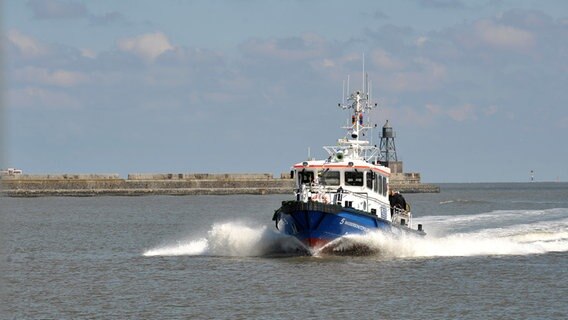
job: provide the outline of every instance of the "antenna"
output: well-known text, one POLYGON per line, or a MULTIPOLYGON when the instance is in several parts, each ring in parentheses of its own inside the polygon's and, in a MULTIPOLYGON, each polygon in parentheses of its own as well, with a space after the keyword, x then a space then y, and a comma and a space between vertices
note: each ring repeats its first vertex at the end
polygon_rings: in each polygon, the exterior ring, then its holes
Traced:
POLYGON ((365 79, 365 56, 363 51, 362 56, 362 92, 365 93, 366 93, 366 91, 365 84, 366 86, 365 79))
POLYGON ((344 104, 345 102, 345 80, 343 80, 342 96, 342 98, 341 103, 344 104))
POLYGON ((371 106, 373 102, 372 97, 372 81, 370 80, 368 80, 369 86, 368 85, 369 89, 369 102, 368 100, 369 106, 371 106))
POLYGON ((350 77, 351 76, 347 75, 347 94, 349 94, 350 90, 349 92, 350 87, 349 89, 350 84, 349 86, 350 82, 350 77))

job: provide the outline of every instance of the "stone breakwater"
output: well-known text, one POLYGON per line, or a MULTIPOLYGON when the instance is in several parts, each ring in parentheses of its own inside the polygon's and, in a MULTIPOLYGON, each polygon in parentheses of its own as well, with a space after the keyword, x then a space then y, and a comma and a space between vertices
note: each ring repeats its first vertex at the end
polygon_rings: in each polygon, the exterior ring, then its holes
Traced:
POLYGON ((420 173, 391 173, 390 180, 390 189, 397 190, 403 193, 440 193, 440 188, 438 185, 421 183, 420 173))
POLYGON ((27 175, 5 176, 1 178, 2 193, 7 196, 18 197, 59 196, 86 196, 109 195, 129 196, 148 195, 200 195, 255 194, 268 194, 291 193, 293 189, 293 179, 274 178, 271 174, 260 173, 262 174, 129 174, 127 179, 123 179, 117 174, 73 174, 51 175, 27 175))
MULTIPOLYGON (((237 174, 183 173, 129 174, 127 179, 123 179, 117 174, 90 174, 6 175, 0 177, 0 187, 3 195, 13 197, 68 196, 91 196, 106 195, 129 196, 152 195, 219 195, 242 194, 292 194, 294 187, 294 181, 286 174, 282 174, 280 178, 276 178, 271 174, 267 173, 237 174)), ((424 185, 411 180, 393 180, 390 187, 405 193, 420 192, 439 192, 439 187, 432 185, 424 185)))

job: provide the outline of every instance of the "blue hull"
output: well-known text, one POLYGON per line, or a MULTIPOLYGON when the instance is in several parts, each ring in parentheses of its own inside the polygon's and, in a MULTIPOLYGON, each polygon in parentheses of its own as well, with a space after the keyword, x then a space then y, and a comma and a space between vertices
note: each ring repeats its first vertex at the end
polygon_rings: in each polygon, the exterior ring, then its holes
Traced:
POLYGON ((342 237, 346 235, 361 234, 365 234, 371 231, 379 230, 389 234, 398 235, 405 233, 409 233, 423 236, 425 233, 410 229, 406 227, 398 226, 394 225, 389 221, 368 213, 350 208, 345 208, 338 205, 323 204, 316 202, 310 202, 306 203, 297 201, 287 201, 283 203, 281 208, 276 211, 273 220, 276 220, 276 227, 285 234, 295 237, 300 241, 308 248, 319 248, 334 240, 342 237))

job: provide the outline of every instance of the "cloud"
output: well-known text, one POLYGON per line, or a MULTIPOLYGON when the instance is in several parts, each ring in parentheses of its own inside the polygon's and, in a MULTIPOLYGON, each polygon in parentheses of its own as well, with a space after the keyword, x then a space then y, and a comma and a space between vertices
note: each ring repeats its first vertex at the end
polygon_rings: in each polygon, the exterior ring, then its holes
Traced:
POLYGON ((483 109, 483 113, 487 116, 491 116, 497 113, 498 112, 498 108, 495 106, 490 106, 488 107, 483 109))
POLYGON ((454 120, 460 122, 462 122, 466 120, 474 120, 478 119, 475 113, 475 108, 473 105, 469 104, 465 104, 465 105, 449 109, 447 112, 447 115, 454 120))
POLYGON ((7 91, 7 106, 10 108, 34 108, 65 109, 72 109, 79 108, 81 105, 80 101, 63 91, 50 90, 32 86, 22 88, 20 89, 12 89, 7 91))
POLYGON ((8 41, 14 46, 15 46, 21 55, 28 58, 36 57, 44 55, 49 51, 47 47, 39 41, 32 37, 23 34, 17 30, 9 30, 7 34, 8 41))
POLYGON ((483 116, 488 117, 494 116, 499 112, 499 108, 495 106, 482 107, 478 106, 468 103, 459 106, 450 108, 444 113, 452 119, 458 122, 469 121, 474 121, 483 116))
POLYGON ((393 70, 400 69, 404 67, 404 63, 400 59, 393 57, 390 53, 383 49, 379 48, 372 51, 371 55, 371 59, 374 64, 380 68, 393 70))
POLYGON ((414 61, 409 61, 409 66, 405 69, 396 71, 391 74, 384 76, 382 76, 381 85, 395 92, 411 92, 430 91, 441 86, 447 78, 447 67, 440 63, 424 58, 414 58, 414 61))
MULTIPOLYGON (((295 100, 308 90, 328 93, 329 88, 337 89, 348 74, 352 76, 351 87, 359 86, 362 54, 346 44, 362 44, 371 48, 366 52, 367 62, 366 68, 371 77, 375 95, 382 100, 396 101, 395 107, 416 108, 418 117, 429 117, 433 121, 469 121, 496 113, 496 109, 473 107, 501 103, 510 92, 502 90, 498 93, 489 91, 473 98, 471 92, 484 90, 495 81, 514 87, 514 82, 507 81, 510 69, 521 75, 525 69, 514 68, 517 62, 502 59, 509 54, 500 48, 523 48, 523 42, 506 38, 525 32, 532 34, 534 42, 540 34, 520 22, 528 21, 535 25, 542 25, 518 12, 515 17, 507 12, 501 17, 458 24, 442 32, 419 35, 411 28, 404 28, 388 25, 373 33, 369 31, 360 38, 331 42, 319 35, 311 33, 296 37, 250 39, 240 43, 241 54, 230 59, 211 50, 178 47, 162 32, 147 33, 117 40, 117 50, 96 52, 89 50, 50 47, 54 54, 40 61, 34 61, 35 67, 27 66, 9 70, 11 79, 22 81, 18 85, 38 86, 43 85, 43 89, 66 88, 88 83, 92 89, 82 91, 100 90, 112 94, 117 86, 134 96, 144 90, 144 96, 165 94, 189 97, 197 91, 201 100, 221 105, 226 101, 256 103, 260 100, 249 98, 259 91, 264 92, 263 101, 295 100), (490 81, 486 80, 494 71, 493 66, 506 66, 490 81), (461 38, 476 45, 468 47, 456 45, 456 40, 461 38), (484 54, 492 64, 479 64, 479 54, 484 54), (204 89, 215 87, 218 93, 203 95, 204 89), (425 100, 431 102, 430 110, 423 108, 425 100), (141 68, 144 61, 153 63, 141 68), (490 30, 497 30, 497 35, 491 34, 490 30), (498 42, 499 37, 509 42, 498 42), (131 59, 134 54, 141 59, 131 59)), ((89 99, 69 89, 68 93, 78 98, 89 99)), ((28 36, 28 43, 42 44, 28 36)), ((519 55, 519 61, 527 60, 526 55, 519 55)), ((134 101, 128 105, 140 105, 139 101, 134 101)))
POLYGON ((372 13, 372 17, 377 20, 385 20, 389 18, 389 16, 385 13, 382 11, 377 9, 372 13))
POLYGON ((429 41, 428 37, 422 36, 421 36, 416 39, 415 44, 417 47, 421 47, 429 41))
POLYGON ((39 19, 73 19, 87 17, 88 15, 88 10, 84 4, 69 1, 53 0, 31 0, 26 3, 32 10, 34 18, 39 19))
POLYGON ((71 87, 85 82, 89 79, 84 73, 62 70, 50 71, 44 68, 40 68, 29 66, 15 71, 13 73, 14 79, 25 83, 31 83, 57 86, 62 87, 71 87))
POLYGON ((81 53, 81 56, 91 59, 95 59, 97 56, 96 52, 93 51, 93 50, 86 48, 82 48, 84 49, 80 49, 81 53))
POLYGON ((123 14, 119 12, 113 11, 114 12, 110 12, 100 15, 90 14, 89 17, 90 24, 96 26, 104 26, 114 24, 125 24, 125 25, 129 24, 129 22, 123 14))
MULTIPOLYGON (((555 23, 556 23, 552 17, 540 11, 536 10, 531 10, 513 9, 508 11, 507 11, 498 17, 498 21, 502 23, 507 25, 511 25, 519 27, 530 30, 537 31, 542 30, 548 28, 554 28, 555 23)), ((557 25, 561 25, 561 20, 559 20, 557 25)))
POLYGON ((490 20, 481 20, 476 22, 474 26, 475 35, 484 43, 496 48, 513 49, 523 49, 532 47, 535 41, 532 33, 522 29, 511 26, 496 23, 490 20))
POLYGON ((403 122, 409 125, 416 125, 424 127, 429 127, 437 123, 442 122, 446 124, 450 122, 459 123, 474 122, 481 118, 488 118, 493 116, 498 112, 498 108, 494 106, 483 107, 469 103, 464 103, 460 105, 452 106, 445 106, 435 103, 427 103, 421 107, 415 107, 407 105, 396 107, 390 107, 386 109, 386 116, 394 119, 398 122, 403 122))
POLYGON ((442 9, 460 9, 465 8, 465 5, 459 0, 418 0, 419 4, 423 7, 427 8, 442 9))
POLYGON ((258 39, 252 39, 241 45, 241 49, 246 55, 286 61, 299 61, 323 56, 326 49, 326 43, 325 39, 315 34, 306 34, 300 37, 292 37, 277 39, 262 40, 258 39))
POLYGON ((425 107, 428 112, 433 115, 439 115, 443 113, 443 109, 439 105, 431 104, 426 104, 425 107))
POLYGON ((174 49, 167 36, 160 32, 155 32, 141 35, 131 38, 122 39, 118 41, 118 48, 123 51, 132 53, 147 61, 152 61, 165 52, 174 49))
POLYGON ((29 0, 26 5, 31 9, 34 18, 41 20, 54 20, 77 19, 87 19, 92 26, 106 26, 114 24, 124 24, 126 25, 130 23, 126 17, 122 13, 115 11, 99 14, 95 14, 89 11, 85 4, 72 1, 54 0, 29 0))
MULTIPOLYGON (((386 24, 374 30, 370 29, 365 29, 365 36, 366 40, 371 40, 371 45, 379 44, 383 48, 388 48, 392 52, 406 52, 410 49, 405 41, 415 36, 415 32, 413 28, 405 26, 401 26, 392 24, 386 24)), ((360 41, 363 39, 352 39, 352 41, 360 41)))
POLYGON ((556 21, 549 16, 539 11, 514 9, 490 18, 484 18, 469 22, 457 24, 436 32, 431 32, 426 35, 422 35, 426 41, 422 40, 416 42, 420 49, 422 54, 429 56, 435 56, 448 62, 464 65, 474 64, 478 66, 482 64, 490 67, 501 66, 522 61, 535 63, 529 60, 556 54, 568 37, 567 29, 561 25, 560 21, 556 21))
MULTIPOLYGON (((39 123, 54 123, 54 118, 70 124, 84 119, 86 125, 100 117, 112 119, 107 131, 113 134, 124 132, 145 143, 130 148, 147 147, 145 129, 159 123, 174 150, 185 144, 191 149, 204 149, 198 142, 179 139, 182 128, 198 135, 219 123, 221 128, 212 134, 213 138, 228 136, 234 138, 232 130, 263 144, 270 138, 257 134, 271 129, 291 135, 290 142, 309 136, 305 146, 330 137, 313 133, 309 119, 318 119, 319 132, 327 132, 325 125, 334 130, 342 118, 333 109, 341 96, 341 82, 350 74, 350 89, 357 89, 361 81, 361 51, 365 52, 366 66, 379 107, 376 117, 381 125, 388 117, 394 125, 405 127, 410 137, 417 129, 426 134, 437 133, 441 136, 460 136, 468 128, 478 128, 483 132, 494 132, 495 126, 510 132, 532 120, 567 129, 565 85, 568 66, 566 58, 568 20, 556 20, 545 14, 518 10, 491 17, 469 14, 466 20, 455 18, 458 22, 438 31, 426 31, 405 27, 405 21, 393 19, 379 21, 363 16, 370 29, 360 30, 350 38, 328 38, 315 34, 241 40, 239 50, 229 48, 226 54, 222 51, 179 46, 179 39, 146 26, 129 25, 124 28, 93 28, 124 22, 124 17, 116 11, 98 16, 76 12, 81 21, 30 21, 40 27, 55 23, 58 27, 50 34, 40 30, 35 38, 17 31, 7 33, 6 85, 8 108, 28 108, 32 110, 15 110, 22 115, 37 114, 43 109, 49 110, 39 123), (70 24, 84 27, 87 37, 96 36, 98 40, 115 41, 115 48, 103 49, 99 45, 57 37, 57 29, 70 24), (297 131, 278 130, 274 122, 296 123, 297 131), (255 126, 242 129, 235 124, 254 118, 255 126), (143 29, 154 33, 129 33, 130 37, 122 38, 116 34, 143 29), (130 120, 133 114, 139 115, 134 127, 120 126, 130 120), (50 112, 58 109, 81 108, 81 112, 50 112), (292 109, 301 109, 305 116, 295 118, 292 109), (81 43, 81 48, 73 48, 65 43, 81 43)), ((452 6, 449 2, 432 2, 428 4, 452 6)), ((91 7, 91 2, 79 2, 91 7)), ((164 144, 157 138, 159 148, 164 144)))

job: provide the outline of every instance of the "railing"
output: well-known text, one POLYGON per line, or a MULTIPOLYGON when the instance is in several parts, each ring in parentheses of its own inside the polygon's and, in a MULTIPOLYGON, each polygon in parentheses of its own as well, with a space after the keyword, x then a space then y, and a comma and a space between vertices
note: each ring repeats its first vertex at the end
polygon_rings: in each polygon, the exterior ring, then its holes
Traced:
POLYGON ((300 189, 297 192, 297 200, 305 202, 309 200, 330 204, 343 204, 344 196, 349 195, 364 202, 364 210, 369 210, 369 203, 371 199, 379 203, 381 203, 380 199, 372 197, 368 192, 356 192, 348 190, 331 188, 318 185, 312 186, 302 185, 300 189))
MULTIPOLYGON (((309 200, 327 204, 338 204, 342 205, 344 200, 344 196, 350 196, 364 201, 364 211, 369 210, 369 201, 373 200, 379 203, 382 202, 378 199, 370 196, 369 192, 356 192, 348 190, 331 188, 318 185, 306 186, 308 185, 302 185, 298 191, 297 189, 297 200, 299 201, 308 202, 309 200)), ((406 210, 396 207, 390 207, 391 213, 391 219, 392 223, 411 228, 412 226, 412 214, 410 210, 406 210)))

